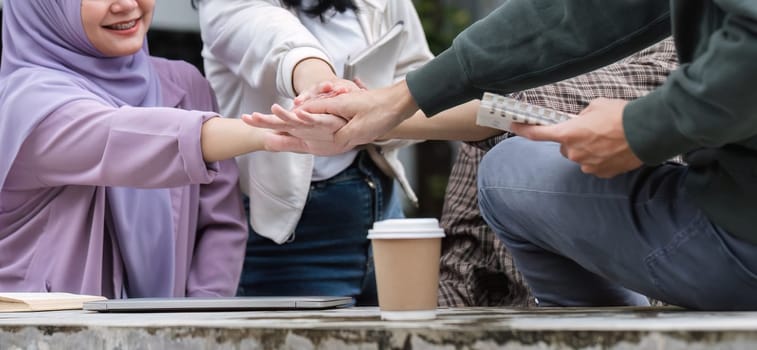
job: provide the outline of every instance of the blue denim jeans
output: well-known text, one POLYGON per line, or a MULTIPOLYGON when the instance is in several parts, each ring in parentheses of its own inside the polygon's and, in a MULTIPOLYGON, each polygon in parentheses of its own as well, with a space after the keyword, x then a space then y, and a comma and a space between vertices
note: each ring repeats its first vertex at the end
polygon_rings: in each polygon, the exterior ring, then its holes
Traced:
POLYGON ((238 295, 253 296, 317 295, 354 297, 358 305, 378 305, 370 242, 365 236, 375 220, 403 217, 401 204, 391 178, 384 175, 373 163, 365 152, 361 152, 353 165, 330 179, 312 183, 306 204, 294 234, 289 241, 281 245, 257 234, 251 228, 238 295))
POLYGON ((602 179, 582 173, 578 165, 562 157, 557 144, 530 141, 517 137, 501 142, 484 157, 479 170, 479 199, 482 215, 510 251, 541 306, 582 306, 647 305, 647 300, 642 294, 674 305, 703 310, 757 310, 757 246, 736 238, 714 224, 692 202, 683 184, 688 168, 677 164, 646 167, 609 179, 602 179))

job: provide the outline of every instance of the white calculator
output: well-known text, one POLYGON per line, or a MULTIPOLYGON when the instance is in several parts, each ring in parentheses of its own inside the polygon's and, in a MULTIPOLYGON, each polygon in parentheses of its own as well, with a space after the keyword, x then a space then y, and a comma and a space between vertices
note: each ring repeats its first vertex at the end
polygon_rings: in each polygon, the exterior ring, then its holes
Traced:
POLYGON ((512 122, 541 125, 547 125, 559 123, 575 117, 575 115, 558 111, 551 109, 534 105, 511 98, 496 94, 487 92, 483 96, 478 110, 476 123, 478 125, 510 131, 510 126, 512 122))

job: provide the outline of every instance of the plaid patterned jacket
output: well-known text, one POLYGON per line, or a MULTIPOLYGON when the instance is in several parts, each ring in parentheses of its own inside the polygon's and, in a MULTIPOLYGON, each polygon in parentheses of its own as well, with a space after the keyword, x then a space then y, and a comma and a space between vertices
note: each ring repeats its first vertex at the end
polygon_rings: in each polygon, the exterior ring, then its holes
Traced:
MULTIPOLYGON (((478 210, 476 182, 478 164, 487 150, 500 141, 512 135, 507 133, 475 144, 462 144, 459 151, 449 179, 441 221, 447 235, 443 241, 440 278, 439 305, 450 307, 473 306, 509 306, 524 307, 533 305, 533 300, 520 274, 515 267, 511 256, 482 219, 478 210)), ((602 97, 632 100, 641 96, 663 83, 668 75, 678 64, 672 39, 667 39, 657 44, 613 64, 592 72, 561 82, 512 94, 513 97, 535 104, 566 112, 577 114, 593 99, 602 97)))

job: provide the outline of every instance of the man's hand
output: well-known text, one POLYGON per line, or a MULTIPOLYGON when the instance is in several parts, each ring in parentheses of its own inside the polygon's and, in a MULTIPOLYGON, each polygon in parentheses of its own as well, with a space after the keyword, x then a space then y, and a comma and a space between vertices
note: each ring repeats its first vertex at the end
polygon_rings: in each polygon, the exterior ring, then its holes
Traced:
POLYGON ((553 141, 561 144, 560 152, 567 158, 579 164, 582 172, 604 178, 610 178, 620 174, 640 167, 643 163, 632 151, 625 136, 622 121, 624 107, 629 102, 622 100, 601 98, 595 100, 574 119, 558 124, 546 126, 529 125, 517 123, 512 123, 512 131, 516 134, 537 141, 553 141))
POLYGON ((367 91, 363 90, 351 92, 329 98, 309 100, 294 110, 296 115, 302 119, 309 113, 314 114, 329 114, 339 116, 347 120, 347 124, 335 133, 335 143, 348 148, 371 142, 385 134, 406 119, 413 115, 418 109, 404 81, 387 88, 367 91))

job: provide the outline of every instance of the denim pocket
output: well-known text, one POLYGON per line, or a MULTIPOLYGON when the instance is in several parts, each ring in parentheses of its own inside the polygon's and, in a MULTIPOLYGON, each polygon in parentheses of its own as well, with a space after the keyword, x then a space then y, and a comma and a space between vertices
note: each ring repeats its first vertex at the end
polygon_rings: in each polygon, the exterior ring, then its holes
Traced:
MULTIPOLYGON (((645 258, 645 263, 655 285, 659 290, 664 301, 672 304, 694 309, 711 310, 757 310, 757 275, 746 267, 739 258, 735 256, 723 237, 728 234, 719 230, 702 214, 698 213, 689 226, 674 236, 667 245, 654 251, 645 258)), ((749 244, 734 240, 735 244, 749 244)), ((730 237, 724 237, 730 241, 730 237)))

